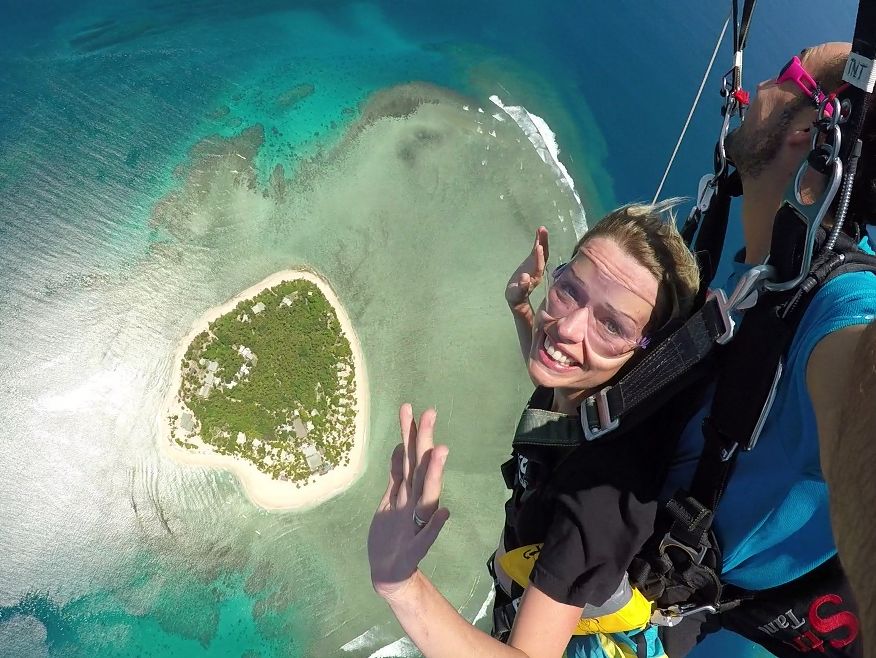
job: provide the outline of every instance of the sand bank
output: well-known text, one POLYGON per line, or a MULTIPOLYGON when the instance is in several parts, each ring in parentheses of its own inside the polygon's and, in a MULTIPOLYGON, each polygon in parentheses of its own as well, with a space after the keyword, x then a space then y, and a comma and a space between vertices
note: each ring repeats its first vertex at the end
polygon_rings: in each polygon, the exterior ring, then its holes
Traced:
POLYGON ((347 489, 364 470, 366 436, 368 423, 369 395, 367 378, 361 346, 349 318, 330 285, 313 271, 298 269, 281 271, 273 274, 219 306, 212 308, 196 321, 189 332, 180 342, 173 357, 172 372, 168 392, 161 410, 159 444, 162 453, 181 463, 229 470, 237 477, 251 501, 260 507, 271 510, 305 509, 316 505, 347 489), (187 410, 179 398, 183 357, 194 338, 209 328, 209 323, 233 310, 239 302, 254 297, 263 290, 284 282, 303 279, 316 285, 333 308, 351 347, 355 372, 356 396, 356 417, 353 447, 349 454, 349 464, 338 466, 325 475, 315 475, 315 480, 299 486, 292 482, 276 480, 258 470, 256 466, 242 458, 218 454, 208 445, 196 439, 188 439, 199 446, 197 450, 184 449, 171 440, 169 417, 187 410))

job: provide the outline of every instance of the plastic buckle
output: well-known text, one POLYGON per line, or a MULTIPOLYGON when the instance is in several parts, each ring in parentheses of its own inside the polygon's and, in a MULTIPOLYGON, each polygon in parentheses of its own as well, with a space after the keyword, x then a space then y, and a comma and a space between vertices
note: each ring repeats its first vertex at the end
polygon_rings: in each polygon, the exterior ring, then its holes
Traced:
POLYGON ((686 605, 674 605, 664 609, 655 609, 651 617, 651 623, 660 626, 673 627, 679 623, 686 617, 701 612, 718 613, 716 606, 708 605, 684 604, 686 605))
POLYGON ((709 290, 707 297, 707 302, 713 300, 717 303, 724 329, 723 333, 714 340, 721 345, 728 343, 732 338, 735 332, 736 327, 736 323, 731 314, 727 298, 725 292, 721 289, 709 290))
POLYGON ((701 565, 708 551, 708 547, 702 547, 697 551, 673 538, 670 533, 666 533, 659 544, 658 551, 661 556, 666 556, 666 548, 678 548, 687 554, 697 566, 701 565))
POLYGON ((733 316, 733 312, 753 307, 757 302, 758 296, 762 282, 770 278, 775 271, 773 267, 768 265, 758 265, 748 270, 741 277, 729 300, 722 289, 710 290, 706 301, 714 299, 719 309, 724 328, 723 333, 716 338, 716 342, 723 345, 729 342, 735 334, 737 324, 733 316))
POLYGON ((620 419, 616 418, 612 421, 607 396, 609 386, 588 397, 581 403, 581 424, 586 440, 591 441, 601 437, 616 429, 619 425, 620 419))

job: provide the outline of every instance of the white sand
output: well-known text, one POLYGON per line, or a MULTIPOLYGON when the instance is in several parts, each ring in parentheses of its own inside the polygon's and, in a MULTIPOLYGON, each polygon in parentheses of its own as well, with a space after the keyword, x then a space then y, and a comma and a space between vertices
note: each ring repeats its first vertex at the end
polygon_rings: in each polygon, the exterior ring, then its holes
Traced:
POLYGON ((173 357, 172 374, 160 421, 159 445, 162 453, 181 463, 229 470, 238 478, 251 501, 260 507, 270 510, 306 509, 314 506, 340 493, 350 486, 364 470, 366 433, 368 424, 369 398, 368 384, 361 346, 349 318, 328 282, 310 270, 285 270, 273 274, 220 306, 210 309, 195 323, 188 334, 180 343, 173 357), (335 467, 325 475, 314 475, 309 482, 298 487, 292 482, 276 480, 258 470, 256 466, 242 458, 218 454, 196 437, 186 440, 199 446, 197 450, 179 447, 171 438, 169 417, 187 410, 178 397, 181 381, 182 360, 192 340, 209 327, 209 323, 234 309, 239 302, 254 297, 263 290, 284 282, 302 278, 315 284, 333 307, 352 350, 357 406, 353 446, 349 454, 349 464, 335 467))

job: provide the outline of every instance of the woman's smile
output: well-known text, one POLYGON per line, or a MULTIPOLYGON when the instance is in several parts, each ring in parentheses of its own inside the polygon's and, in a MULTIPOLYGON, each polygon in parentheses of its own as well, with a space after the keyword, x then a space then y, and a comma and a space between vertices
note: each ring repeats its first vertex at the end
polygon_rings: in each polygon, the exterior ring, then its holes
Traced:
POLYGON ((573 359, 556 345, 546 333, 544 339, 537 353, 542 364, 551 369, 557 372, 565 373, 580 368, 581 364, 573 359))

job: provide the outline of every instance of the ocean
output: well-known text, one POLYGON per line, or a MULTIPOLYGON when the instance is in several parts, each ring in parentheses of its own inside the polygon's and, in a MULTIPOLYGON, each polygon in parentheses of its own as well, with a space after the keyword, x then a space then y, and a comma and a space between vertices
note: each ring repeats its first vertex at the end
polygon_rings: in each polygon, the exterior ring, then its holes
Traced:
MULTIPOLYGON (((556 254, 573 245, 571 197, 488 96, 529 109, 550 126, 591 221, 619 203, 652 198, 730 6, 728 2, 522 2, 281 0, 0 1, 0 371, 0 473, 0 655, 6 657, 364 657, 417 655, 369 584, 364 534, 383 488, 399 402, 437 406, 439 439, 451 447, 444 498, 453 515, 423 567, 460 613, 486 627, 490 584, 483 564, 496 542, 505 492, 498 471, 529 388, 503 298, 504 283, 526 252, 535 226, 548 225, 556 254), (368 369, 371 403, 367 469, 350 490, 309 512, 268 513, 251 506, 230 474, 174 464, 159 454, 156 438, 174 350, 198 316, 273 272, 301 265, 314 267, 332 283, 359 333, 368 369)), ((760 0, 746 54, 745 83, 750 90, 805 45, 851 38, 856 4, 807 0, 760 0)), ((718 79, 730 64, 726 42, 662 196, 690 195, 709 168, 719 123, 718 79)), ((700 647, 694 656, 765 656, 749 642, 720 633, 700 647)))

